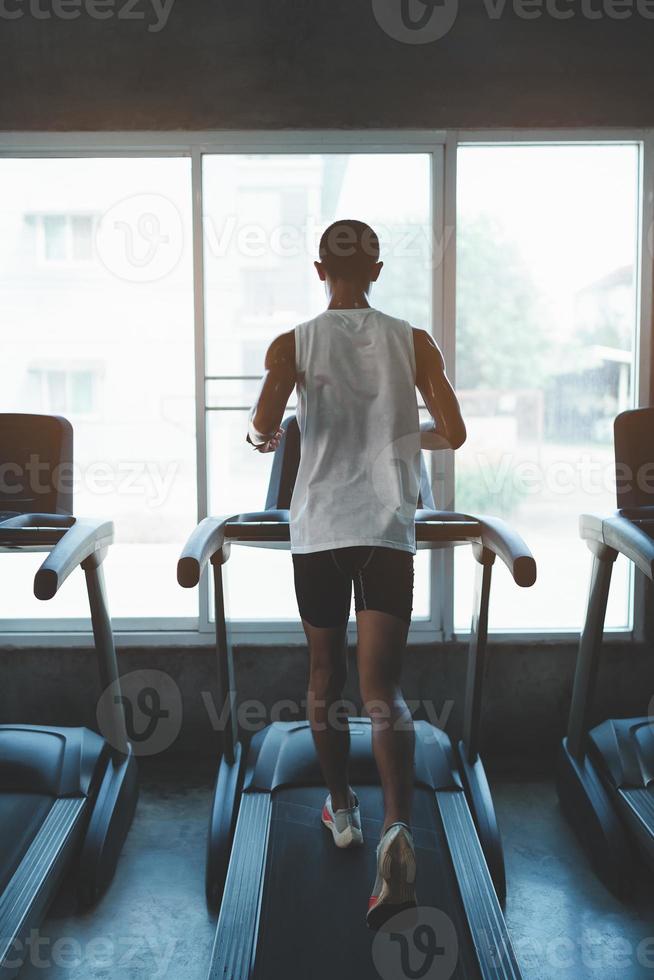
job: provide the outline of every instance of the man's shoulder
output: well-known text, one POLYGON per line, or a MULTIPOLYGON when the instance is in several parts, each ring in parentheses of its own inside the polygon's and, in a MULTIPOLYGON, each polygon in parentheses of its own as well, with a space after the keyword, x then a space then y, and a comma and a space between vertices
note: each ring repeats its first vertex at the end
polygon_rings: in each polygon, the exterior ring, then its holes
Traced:
POLYGON ((295 357, 295 335, 294 328, 281 334, 276 337, 269 346, 266 358, 266 363, 268 367, 275 365, 281 365, 287 362, 293 362, 295 357))
POLYGON ((295 339, 295 328, 291 329, 278 335, 272 342, 271 346, 286 347, 293 346, 295 339))

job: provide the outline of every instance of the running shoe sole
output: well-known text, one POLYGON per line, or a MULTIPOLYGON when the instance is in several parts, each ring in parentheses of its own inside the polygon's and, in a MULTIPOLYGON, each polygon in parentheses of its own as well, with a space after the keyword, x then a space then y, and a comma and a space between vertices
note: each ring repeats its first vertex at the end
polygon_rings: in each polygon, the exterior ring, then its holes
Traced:
POLYGON ((387 847, 380 865, 375 886, 376 895, 371 898, 372 903, 367 915, 367 923, 370 928, 376 930, 383 926, 391 917, 404 910, 416 907, 415 883, 416 875, 416 865, 415 854, 404 833, 398 833, 387 847))

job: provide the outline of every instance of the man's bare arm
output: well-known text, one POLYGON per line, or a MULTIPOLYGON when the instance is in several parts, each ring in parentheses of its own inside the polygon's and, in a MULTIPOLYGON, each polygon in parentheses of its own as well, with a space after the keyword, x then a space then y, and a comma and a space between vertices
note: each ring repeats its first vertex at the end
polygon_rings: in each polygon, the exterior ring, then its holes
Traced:
POLYGON ((466 431, 458 400, 446 374, 443 356, 439 348, 431 336, 425 330, 413 329, 416 364, 416 384, 435 423, 435 430, 421 433, 421 447, 425 449, 459 448, 466 440, 466 431))
POLYGON ((287 403, 296 381, 295 360, 295 342, 294 331, 290 331, 276 338, 268 349, 265 360, 265 369, 259 393, 249 417, 248 441, 262 452, 274 451, 279 443, 281 436, 280 426, 287 403))

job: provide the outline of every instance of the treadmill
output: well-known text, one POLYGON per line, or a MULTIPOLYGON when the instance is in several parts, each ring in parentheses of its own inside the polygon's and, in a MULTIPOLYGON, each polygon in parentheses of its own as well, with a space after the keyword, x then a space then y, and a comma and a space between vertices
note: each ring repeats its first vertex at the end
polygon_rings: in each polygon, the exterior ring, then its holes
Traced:
MULTIPOLYGON (((219 693, 226 723, 222 736, 223 748, 210 821, 206 881, 208 906, 220 908, 209 978, 276 980, 280 977, 317 979, 338 977, 379 978, 379 957, 387 957, 365 925, 365 913, 375 873, 375 850, 382 824, 382 794, 372 753, 370 720, 351 718, 350 780, 361 802, 365 846, 339 852, 321 825, 320 814, 326 793, 308 721, 275 722, 256 734, 246 752, 239 739, 235 711, 237 694, 225 613, 222 570, 233 544, 289 548, 289 506, 300 453, 299 430, 294 416, 284 421, 286 434, 274 456, 265 511, 203 520, 190 537, 178 564, 178 582, 185 587, 196 586, 208 561, 213 565, 219 693)), ((493 805, 480 754, 480 719, 492 565, 498 555, 521 587, 532 586, 536 576, 535 562, 523 541, 500 520, 435 510, 423 460, 420 507, 415 518, 418 547, 432 549, 470 543, 477 560, 474 613, 468 663, 463 740, 457 743, 425 721, 416 721, 415 789, 412 824, 418 863, 418 901, 438 917, 437 934, 444 918, 447 936, 435 935, 443 973, 383 972, 385 978, 425 975, 482 980, 518 980, 520 972, 501 909, 505 891, 503 854, 493 805)), ((393 942, 393 955, 400 955, 400 944, 393 942)))
MULTIPOLYGON (((6 980, 17 975, 28 951, 31 931, 37 929, 66 872, 74 867, 79 905, 89 907, 100 897, 109 884, 134 813, 138 792, 136 765, 127 737, 121 702, 117 694, 106 714, 103 737, 87 728, 58 727, 17 724, 0 724, 0 978, 6 980)), ((8 464, 0 495, 0 552, 49 552, 34 578, 34 593, 38 599, 50 600, 78 565, 85 571, 101 688, 119 690, 118 672, 101 565, 113 538, 113 523, 72 517, 72 489, 73 434, 69 421, 53 416, 0 413, 0 464, 8 464)))
POLYGON ((618 554, 625 555, 650 582, 654 575, 654 407, 623 412, 615 419, 614 432, 618 510, 608 517, 581 515, 579 532, 593 554, 590 589, 585 622, 580 641, 567 731, 558 756, 557 787, 562 808, 587 851, 596 870, 608 887, 621 896, 632 891, 638 867, 644 863, 654 869, 654 736, 651 717, 609 719, 592 728, 593 711, 605 617, 613 566, 618 554))

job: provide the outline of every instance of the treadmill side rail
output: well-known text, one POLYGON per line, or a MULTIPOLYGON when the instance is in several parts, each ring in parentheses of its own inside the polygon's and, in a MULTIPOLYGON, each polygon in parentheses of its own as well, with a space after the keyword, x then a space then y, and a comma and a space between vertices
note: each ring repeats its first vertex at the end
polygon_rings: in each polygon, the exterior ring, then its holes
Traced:
POLYGON ((267 850, 272 810, 272 797, 267 793, 253 793, 242 796, 232 851, 217 928, 208 979, 215 980, 249 980, 253 970, 265 871, 267 850))
POLYGON ((621 813, 648 865, 649 869, 654 871, 654 794, 649 786, 645 788, 630 788, 618 790, 618 797, 621 813))
POLYGON ((461 776, 471 813, 500 904, 503 908, 506 898, 506 876, 502 842, 490 788, 482 760, 479 756, 472 765, 466 758, 466 745, 461 741, 458 746, 458 753, 461 776))
POLYGON ((452 858, 454 869, 467 917, 483 980, 520 980, 521 974, 500 906, 464 793, 436 792, 436 798, 452 858))
POLYGON ((88 802, 86 797, 54 799, 50 810, 0 898, 0 980, 9 980, 17 975, 22 966, 25 938, 29 936, 31 930, 41 919, 65 871, 70 852, 83 827, 83 818, 88 802))

